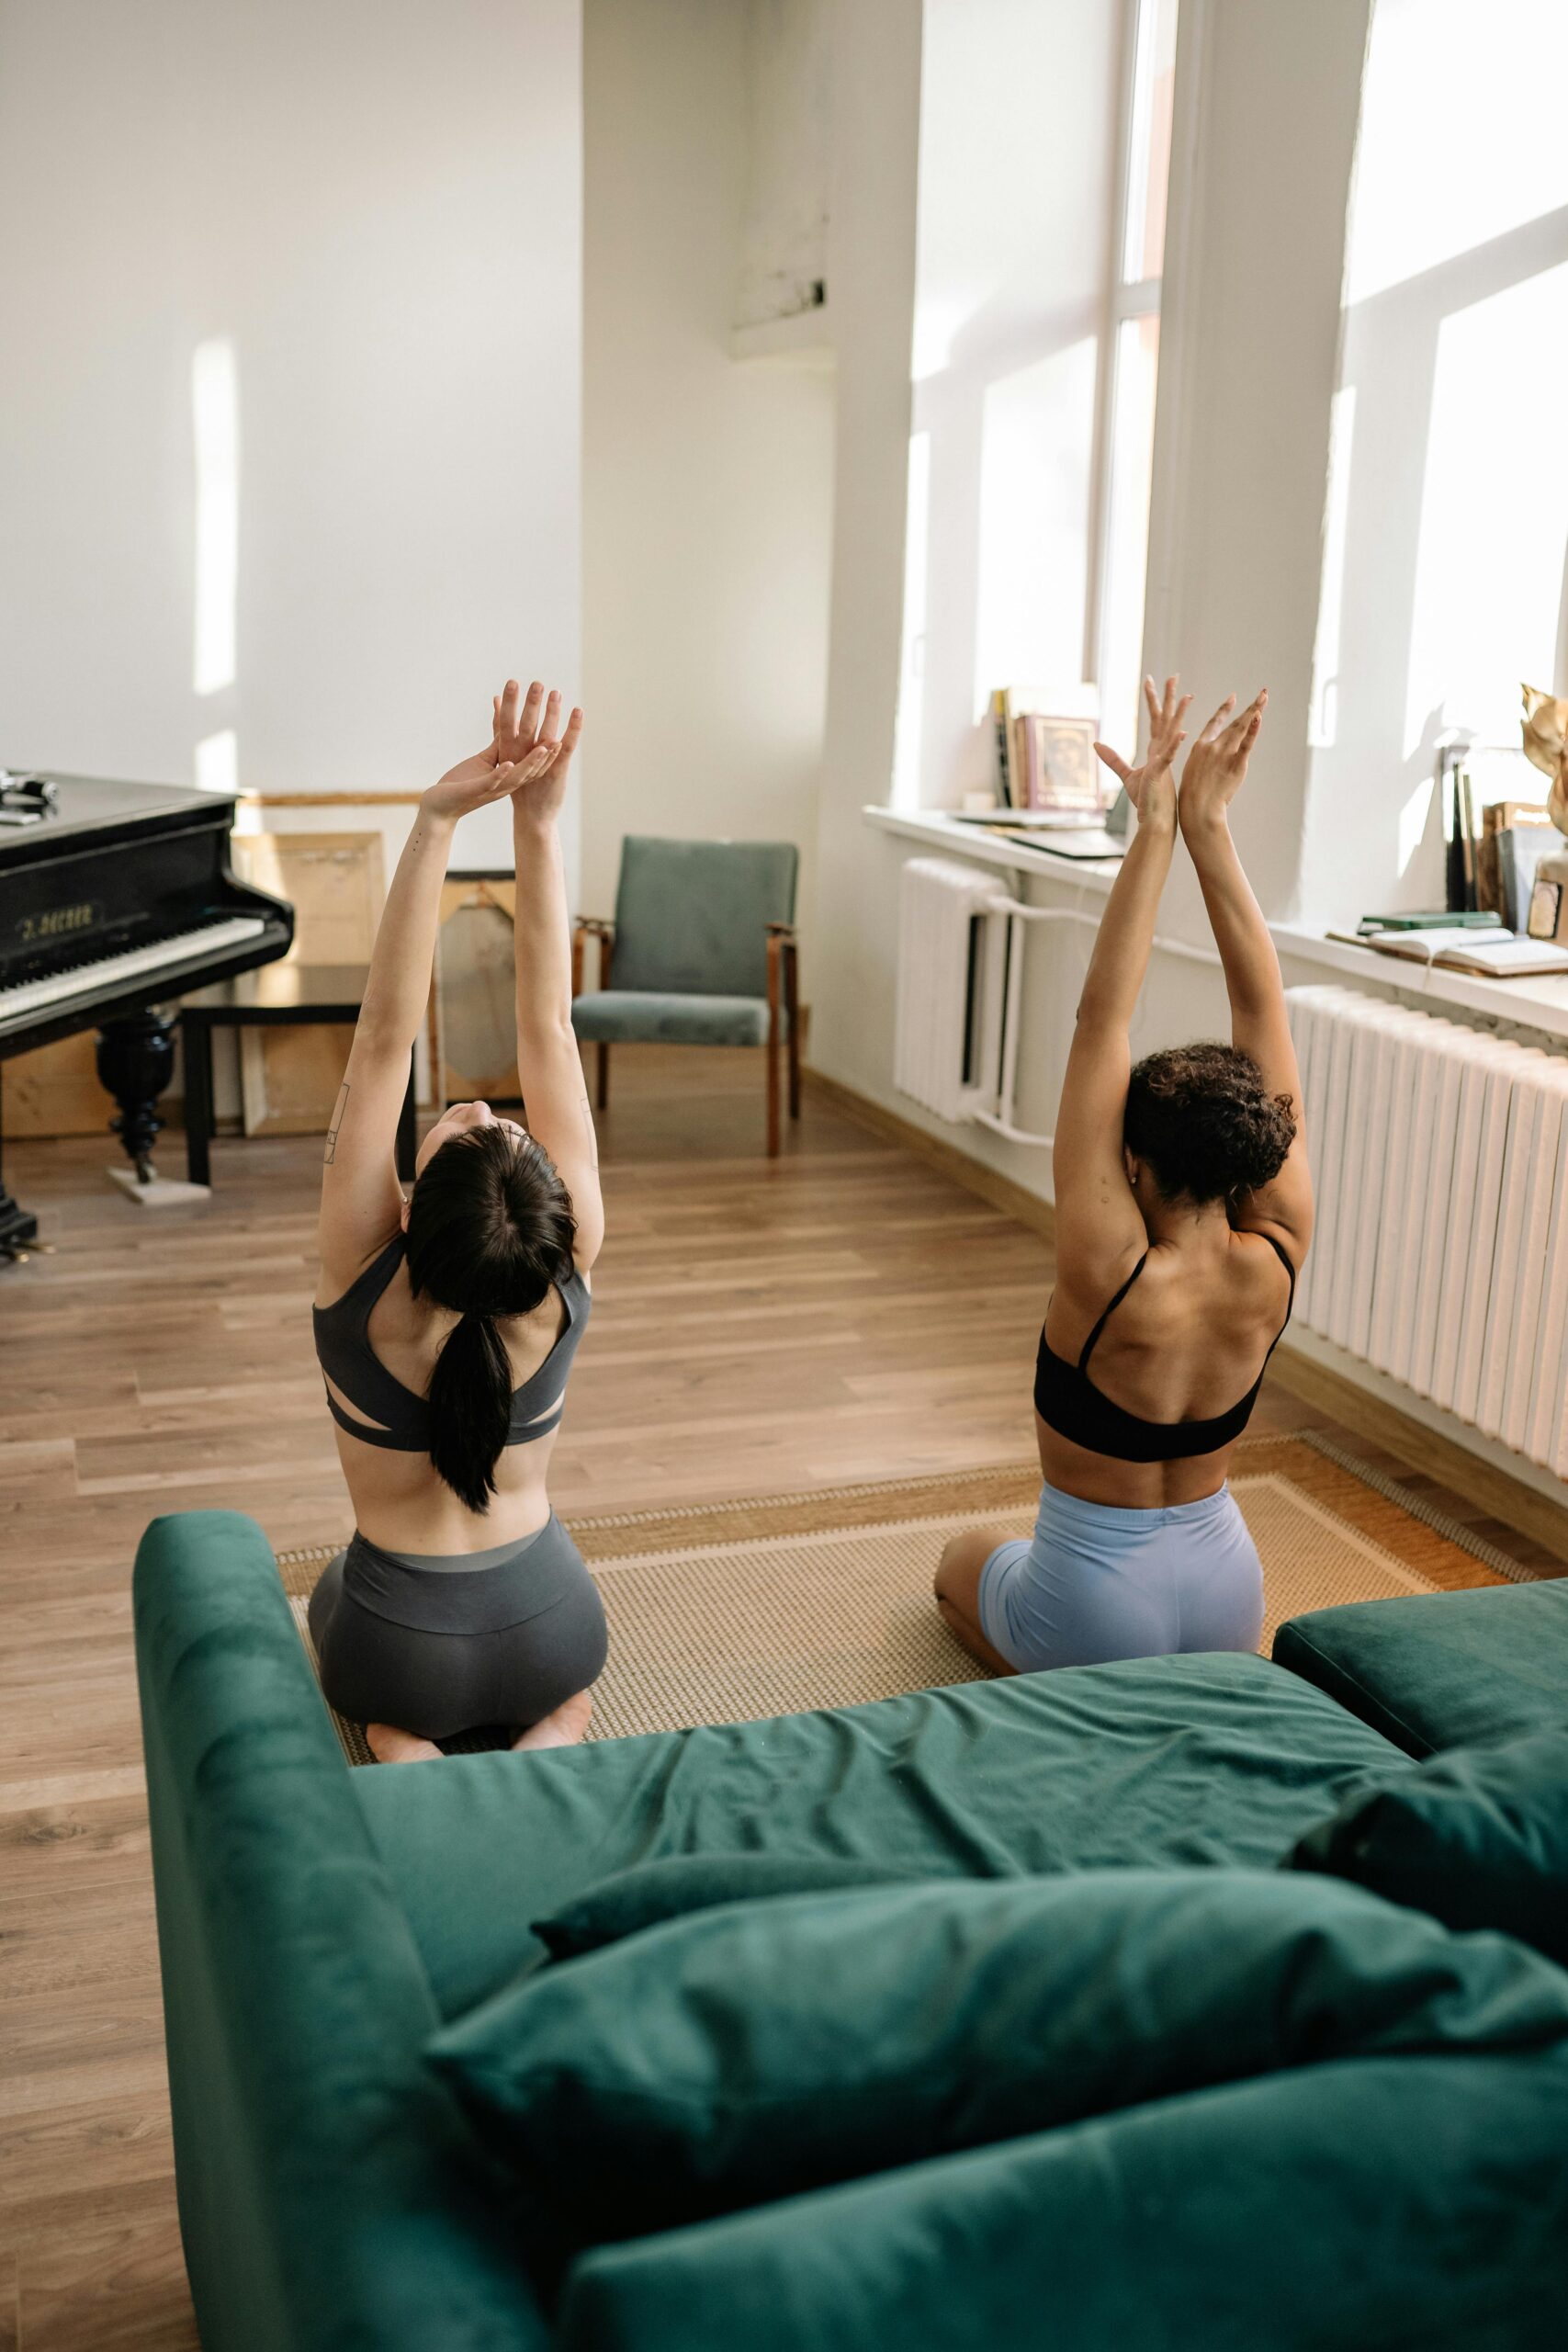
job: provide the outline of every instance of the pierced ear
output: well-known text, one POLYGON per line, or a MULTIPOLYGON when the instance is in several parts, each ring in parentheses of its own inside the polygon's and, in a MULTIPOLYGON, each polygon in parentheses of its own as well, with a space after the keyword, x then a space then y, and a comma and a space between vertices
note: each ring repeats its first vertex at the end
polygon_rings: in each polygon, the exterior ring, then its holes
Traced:
POLYGON ((406 1193, 401 1196, 400 1217, 400 1229, 406 1234, 409 1227, 411 1208, 411 1195, 406 1193))
POLYGON ((1123 1146, 1123 1162, 1125 1174, 1129 1185, 1135 1193, 1141 1170, 1141 1162, 1129 1148, 1123 1146))

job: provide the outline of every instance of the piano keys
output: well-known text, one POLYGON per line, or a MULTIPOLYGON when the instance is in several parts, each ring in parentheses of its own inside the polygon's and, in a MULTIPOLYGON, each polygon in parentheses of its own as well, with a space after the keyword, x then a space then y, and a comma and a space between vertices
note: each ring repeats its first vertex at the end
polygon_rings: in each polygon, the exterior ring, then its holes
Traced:
MULTIPOLYGON (((89 1027, 99 1028, 98 1073, 120 1105, 112 1125, 143 1179, 159 1122, 154 1106, 173 1059, 172 1028, 156 1006, 287 954, 293 933, 293 911, 285 902, 237 880, 229 867, 229 843, 236 805, 231 797, 192 789, 50 775, 54 796, 32 795, 33 821, 0 825, 0 1060, 89 1027)), ((0 1254, 13 1254, 34 1237, 37 1223, 13 1202, 0 1177, 0 1254)))

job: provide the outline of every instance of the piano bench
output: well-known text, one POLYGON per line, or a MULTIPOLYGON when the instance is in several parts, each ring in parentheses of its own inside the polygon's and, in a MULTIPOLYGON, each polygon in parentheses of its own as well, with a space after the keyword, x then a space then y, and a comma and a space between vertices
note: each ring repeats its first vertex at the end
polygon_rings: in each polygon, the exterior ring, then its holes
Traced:
MULTIPOLYGON (((217 1028, 354 1024, 359 1016, 367 967, 313 966, 280 961, 257 967, 186 998, 180 1007, 179 1023, 184 1059, 187 1176, 192 1184, 210 1185, 210 1148, 213 1133, 212 1033, 217 1028)), ((416 1145, 414 1069, 412 1053, 410 1075, 397 1129, 396 1161, 398 1175, 405 1182, 412 1180, 416 1145)))

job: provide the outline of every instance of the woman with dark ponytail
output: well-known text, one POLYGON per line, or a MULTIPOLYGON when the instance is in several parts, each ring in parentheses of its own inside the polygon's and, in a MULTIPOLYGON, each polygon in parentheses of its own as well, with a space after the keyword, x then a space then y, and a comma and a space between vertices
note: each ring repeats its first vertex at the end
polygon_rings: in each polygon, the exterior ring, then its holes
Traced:
POLYGON ((607 1641, 598 1589, 549 1504, 545 1481, 571 1363, 590 1312, 588 1276, 604 1230, 593 1130, 571 1023, 569 921, 557 821, 583 717, 574 708, 563 730, 560 695, 512 681, 495 700, 492 741, 425 793, 386 903, 348 1065, 325 1147, 314 1336, 356 1522, 354 1539, 321 1577, 309 1615, 327 1696, 341 1713, 362 1723, 378 1761, 412 1760, 466 1747, 565 1745, 583 1736, 607 1641), (474 1102, 452 1105, 422 1141, 408 1196, 397 1178, 393 1144, 412 1052, 427 1002, 444 875, 457 818, 510 797, 516 863, 517 1048, 527 1126, 474 1102))

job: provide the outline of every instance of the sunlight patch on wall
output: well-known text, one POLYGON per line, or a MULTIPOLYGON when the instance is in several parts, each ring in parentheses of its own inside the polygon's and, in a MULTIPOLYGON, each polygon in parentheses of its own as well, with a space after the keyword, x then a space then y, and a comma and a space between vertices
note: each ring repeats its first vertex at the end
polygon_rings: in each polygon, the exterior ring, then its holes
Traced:
POLYGON ((233 729, 225 729, 200 740, 195 747, 195 780, 198 788, 224 795, 234 795, 238 790, 237 735, 233 729))
POLYGON ((1337 741, 1342 620, 1356 406, 1356 387, 1344 385, 1332 398, 1323 564, 1309 717, 1309 744, 1315 749, 1331 748, 1337 741))
POLYGON ((1435 777, 1427 777, 1420 782, 1405 802, 1399 814, 1397 870, 1401 878, 1405 874, 1423 839, 1435 789, 1435 777))

